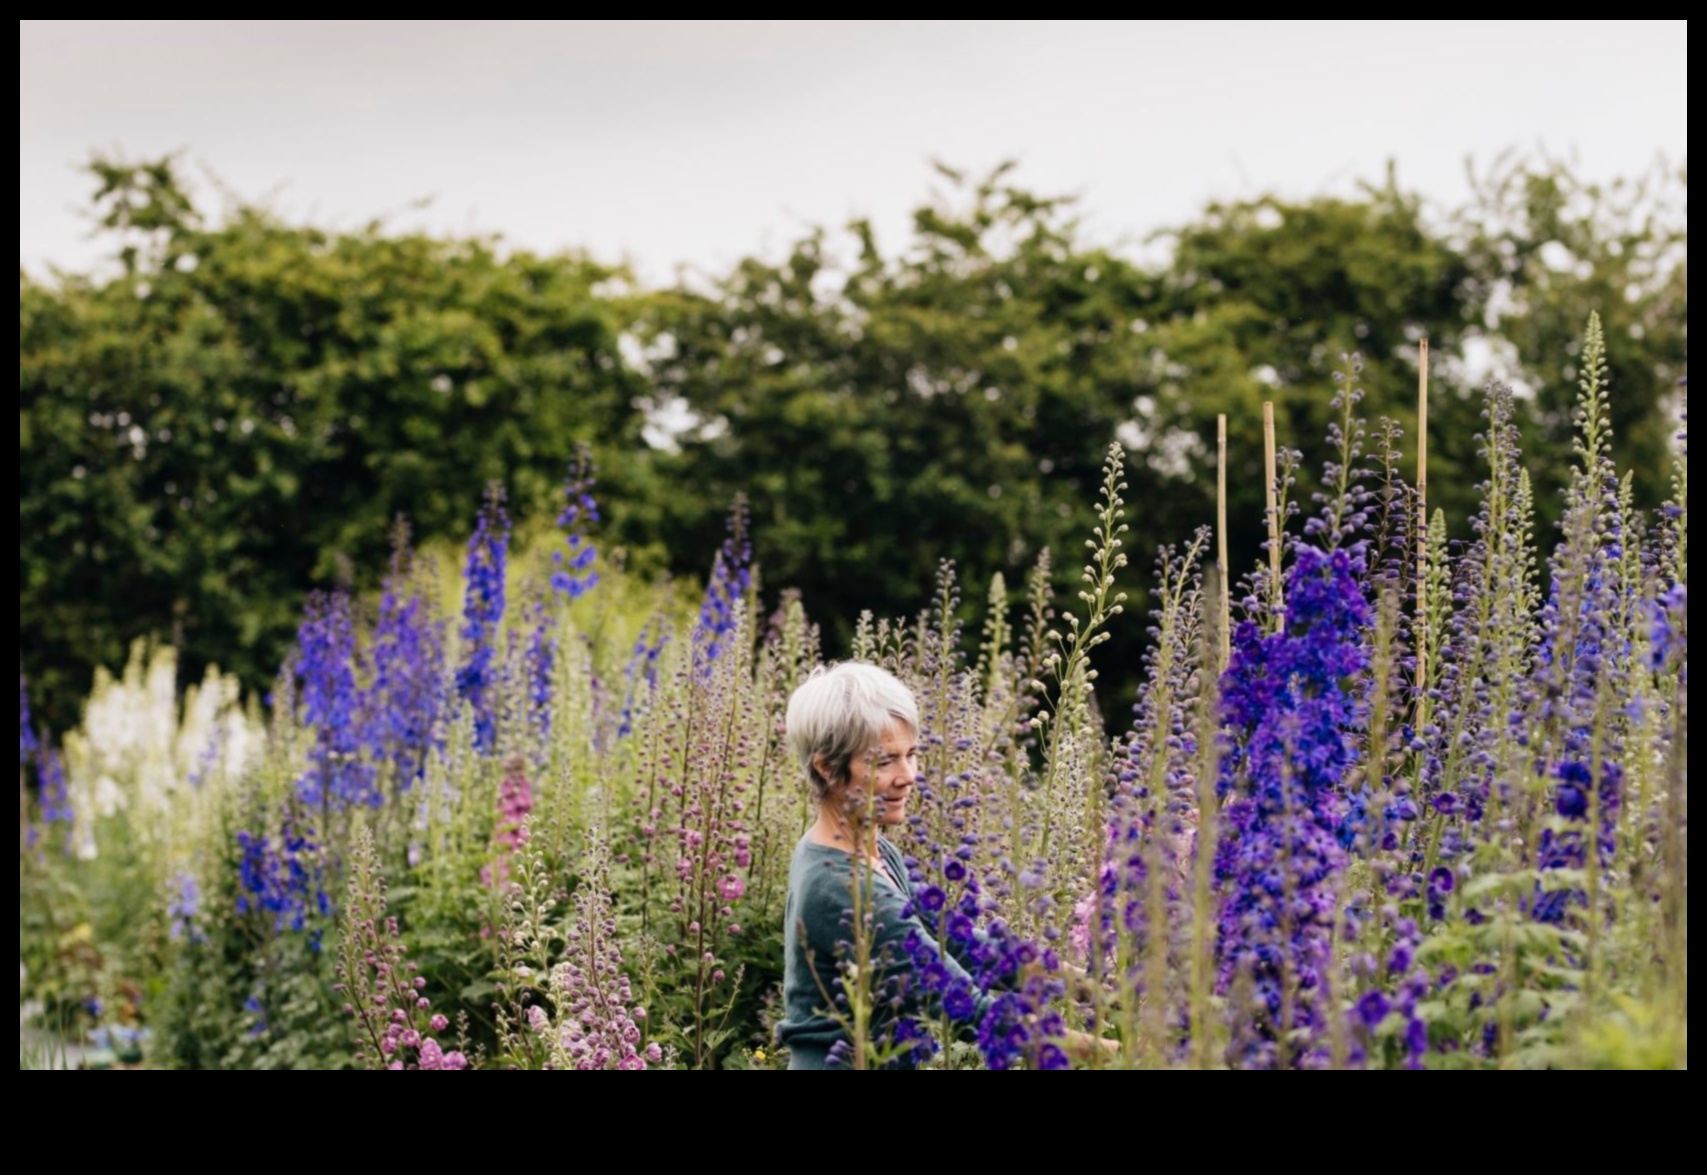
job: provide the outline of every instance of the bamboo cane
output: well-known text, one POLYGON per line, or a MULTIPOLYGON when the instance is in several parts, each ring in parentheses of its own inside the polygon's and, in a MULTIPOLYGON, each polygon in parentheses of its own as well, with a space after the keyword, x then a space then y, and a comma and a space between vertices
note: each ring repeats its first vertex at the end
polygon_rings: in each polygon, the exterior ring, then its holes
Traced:
POLYGON ((1276 434, 1273 401, 1264 401, 1263 413, 1266 502, 1271 580, 1271 600, 1277 610, 1284 610, 1284 589, 1282 581, 1282 551, 1280 539, 1276 434))
POLYGON ((1227 439, 1227 416, 1221 413, 1218 417, 1217 507, 1218 549, 1218 566, 1221 589, 1221 619, 1220 634, 1221 668, 1224 672, 1230 658, 1230 563, 1228 553, 1226 490, 1227 439))

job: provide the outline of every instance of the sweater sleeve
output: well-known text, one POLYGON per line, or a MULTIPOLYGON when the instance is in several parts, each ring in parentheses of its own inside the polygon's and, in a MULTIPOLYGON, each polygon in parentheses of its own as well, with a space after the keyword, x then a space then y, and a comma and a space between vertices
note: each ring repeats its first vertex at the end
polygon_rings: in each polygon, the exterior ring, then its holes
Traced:
MULTIPOLYGON (((963 1036, 972 1037, 992 1001, 953 953, 945 949, 917 913, 908 909, 912 896, 903 871, 896 887, 880 881, 873 885, 874 947, 886 959, 889 972, 894 978, 902 1014, 942 1017, 954 1022, 963 1036)), ((891 872, 903 866, 897 851, 888 856, 891 872)))

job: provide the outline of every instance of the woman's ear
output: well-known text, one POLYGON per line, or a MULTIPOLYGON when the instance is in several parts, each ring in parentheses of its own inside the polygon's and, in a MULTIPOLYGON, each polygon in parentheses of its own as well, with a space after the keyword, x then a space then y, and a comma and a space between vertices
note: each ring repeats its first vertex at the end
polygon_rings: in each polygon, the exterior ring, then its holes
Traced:
POLYGON ((812 770, 822 782, 826 790, 832 789, 837 781, 831 769, 830 761, 827 756, 820 754, 812 758, 812 770))

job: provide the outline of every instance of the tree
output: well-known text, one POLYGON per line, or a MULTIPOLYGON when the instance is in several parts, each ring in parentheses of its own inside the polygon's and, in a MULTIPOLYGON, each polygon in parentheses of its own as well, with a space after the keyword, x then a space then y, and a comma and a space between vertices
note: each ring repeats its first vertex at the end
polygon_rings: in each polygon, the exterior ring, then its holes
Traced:
POLYGON ((263 209, 242 206, 210 226, 169 159, 137 165, 95 160, 99 226, 114 240, 118 274, 106 280, 60 274, 43 283, 20 274, 20 628, 22 656, 52 723, 67 721, 94 664, 121 665, 129 640, 146 635, 179 642, 188 673, 215 659, 256 687, 270 680, 295 628, 305 590, 347 576, 359 587, 377 580, 393 516, 407 513, 420 537, 465 536, 485 482, 502 480, 525 510, 545 511, 579 438, 624 453, 641 446, 635 382, 618 357, 615 305, 598 287, 621 274, 583 259, 503 252, 497 242, 390 233, 381 223, 343 234, 287 224, 263 209))

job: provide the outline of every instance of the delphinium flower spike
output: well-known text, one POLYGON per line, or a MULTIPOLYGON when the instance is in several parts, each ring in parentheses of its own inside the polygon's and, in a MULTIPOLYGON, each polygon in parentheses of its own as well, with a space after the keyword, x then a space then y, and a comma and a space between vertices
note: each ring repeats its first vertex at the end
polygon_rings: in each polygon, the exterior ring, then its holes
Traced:
MULTIPOLYGON (((1356 680, 1367 666, 1364 638, 1372 616, 1359 584, 1364 569, 1356 546, 1329 551, 1299 544, 1286 588, 1286 628, 1269 637, 1247 620, 1235 635, 1233 657, 1221 683, 1223 717, 1232 739, 1222 768, 1223 832, 1216 863, 1222 896, 1219 985, 1224 994, 1238 982, 1251 986, 1254 1035, 1245 1042, 1240 1063, 1257 1067, 1316 1061, 1331 1002, 1330 945, 1344 855, 1337 836, 1345 814, 1344 778, 1355 757, 1359 707, 1345 684, 1356 680)), ((1344 537, 1347 523, 1331 528, 1344 537)))
POLYGON ((584 443, 578 443, 564 488, 565 504, 557 522, 566 537, 567 551, 555 551, 552 556, 554 569, 549 582, 555 591, 570 600, 577 599, 596 586, 599 580, 598 572, 592 569, 598 553, 586 533, 590 526, 600 521, 600 514, 591 490, 596 483, 594 465, 590 448, 584 443))
POLYGON ((505 581, 510 529, 502 486, 491 484, 474 533, 469 542, 462 630, 463 662, 456 677, 457 692, 473 712, 476 749, 489 752, 495 747, 497 731, 498 672, 497 635, 506 608, 505 581))
POLYGON ((395 532, 391 567, 384 582, 372 650, 373 680, 363 699, 365 734, 377 761, 391 765, 393 783, 398 790, 408 790, 424 771, 427 753, 436 740, 445 687, 445 622, 436 616, 432 604, 434 580, 430 574, 423 576, 409 552, 407 527, 400 521, 395 532))
POLYGON ((727 524, 728 534, 716 555, 694 634, 694 645, 699 663, 708 665, 720 656, 736 626, 737 615, 751 586, 752 556, 747 500, 745 494, 738 494, 733 502, 727 524))
POLYGON ((355 640, 348 598, 342 591, 310 597, 304 621, 299 630, 296 666, 303 724, 315 732, 307 769, 298 780, 298 798, 308 807, 361 805, 376 806, 381 800, 373 766, 364 753, 354 666, 355 640))
POLYGON ((26 765, 37 750, 38 740, 35 732, 32 727, 31 715, 25 675, 20 669, 20 708, 21 712, 20 737, 20 768, 26 765))

